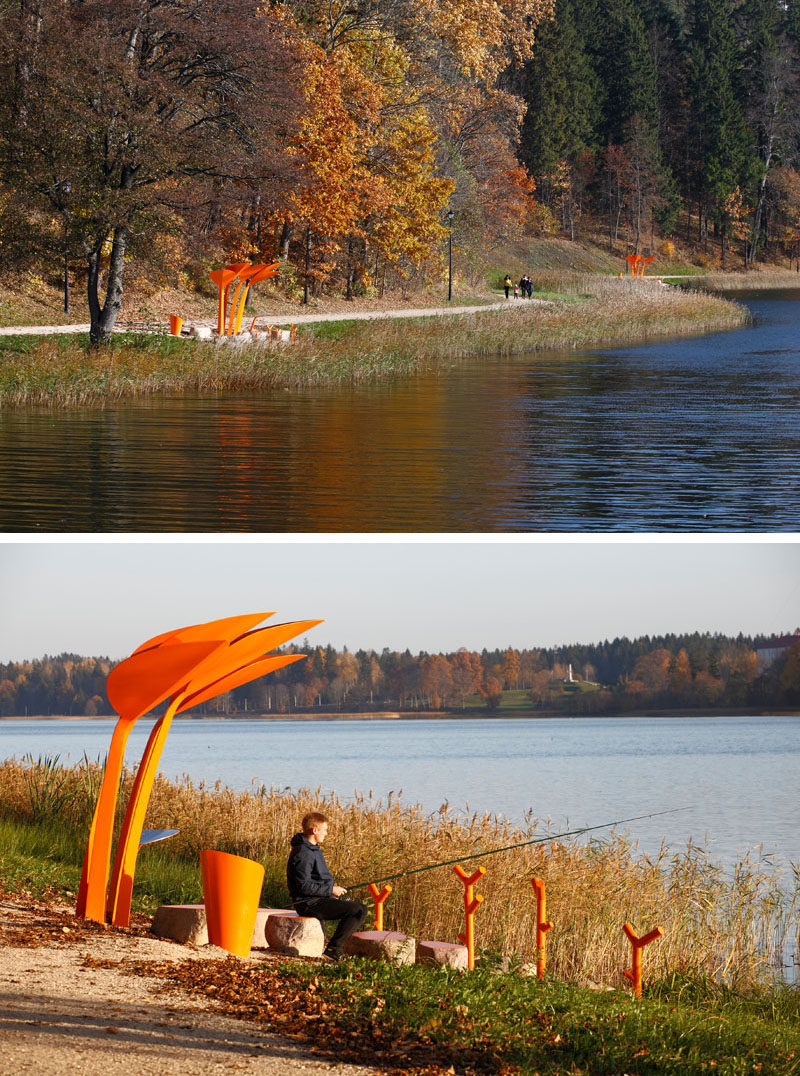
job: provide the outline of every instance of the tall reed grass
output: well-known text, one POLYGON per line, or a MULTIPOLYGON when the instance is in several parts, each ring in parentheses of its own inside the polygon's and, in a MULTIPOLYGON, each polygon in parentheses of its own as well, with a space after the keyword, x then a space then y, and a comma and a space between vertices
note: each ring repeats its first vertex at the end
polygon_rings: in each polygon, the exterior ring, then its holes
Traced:
POLYGON ((502 311, 414 319, 352 322, 341 334, 312 329, 301 332, 295 345, 283 347, 222 345, 185 340, 119 337, 106 349, 91 351, 73 337, 41 337, 35 342, 4 342, 0 376, 0 406, 44 405, 68 406, 162 393, 207 393, 259 390, 277 387, 304 388, 346 382, 354 383, 436 369, 469 356, 508 355, 541 350, 582 348, 603 343, 631 343, 667 335, 705 332, 736 327, 747 321, 744 308, 709 294, 666 287, 647 281, 574 275, 543 282, 568 293, 567 299, 546 304, 518 301, 502 311))
MULTIPOLYGON (((480 859, 487 872, 475 889, 486 898, 475 919, 479 946, 527 962, 535 959, 535 897, 529 880, 536 874, 547 882, 548 916, 555 924, 547 937, 548 968, 555 978, 576 983, 618 984, 631 956, 621 928, 626 920, 642 933, 660 924, 666 935, 645 951, 649 978, 696 975, 743 991, 780 979, 782 957, 799 942, 800 875, 785 878, 769 859, 744 859, 727 872, 695 844, 682 851, 663 849, 656 857, 643 856, 624 834, 614 832, 604 841, 558 840, 480 859)), ((338 880, 353 885, 458 856, 469 869, 469 856, 543 835, 543 824, 532 818, 519 828, 491 815, 460 816, 446 804, 431 814, 392 795, 385 801, 360 793, 350 803, 308 788, 295 792, 258 786, 240 794, 220 785, 196 785, 186 777, 176 783, 157 778, 145 825, 181 831, 161 853, 170 864, 170 885, 180 887, 181 900, 200 899, 198 853, 209 847, 259 860, 266 868, 264 901, 289 906, 283 873, 290 841, 304 812, 321 808, 333 823, 324 852, 338 880)), ((397 879, 385 909, 385 926, 419 937, 454 941, 463 924, 463 889, 449 866, 397 879)), ((99 766, 85 760, 75 768, 51 767, 52 780, 75 793, 58 808, 58 823, 80 834, 87 830, 99 766)), ((31 821, 36 811, 31 795, 30 764, 12 760, 0 764, 0 815, 31 821)), ((120 801, 125 804, 133 775, 125 773, 120 801)), ((370 903, 365 888, 353 894, 370 903)))

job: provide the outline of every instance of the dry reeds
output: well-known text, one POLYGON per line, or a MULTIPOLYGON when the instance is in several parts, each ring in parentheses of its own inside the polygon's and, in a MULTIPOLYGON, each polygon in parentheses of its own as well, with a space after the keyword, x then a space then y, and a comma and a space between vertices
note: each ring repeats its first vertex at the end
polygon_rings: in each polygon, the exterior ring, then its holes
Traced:
POLYGON ((88 351, 73 339, 42 337, 35 345, 5 350, 0 371, 0 406, 36 405, 68 406, 162 393, 206 393, 262 390, 277 387, 310 387, 346 382, 355 383, 431 369, 468 357, 559 349, 570 350, 601 344, 638 342, 661 336, 736 328, 748 319, 744 308, 706 293, 685 291, 648 281, 575 275, 550 282, 573 296, 569 300, 545 303, 518 300, 505 310, 406 320, 357 321, 329 336, 316 332, 301 333, 293 346, 282 347, 223 345, 172 339, 115 341, 109 348, 88 351))
MULTIPOLYGON (((797 940, 800 877, 786 879, 770 861, 741 860, 730 873, 708 859, 703 850, 691 845, 679 854, 663 848, 655 859, 640 855, 623 835, 613 834, 603 842, 553 841, 480 859, 488 872, 475 889, 486 898, 475 920, 479 946, 528 962, 535 958, 535 899, 529 879, 535 875, 545 879, 552 930, 548 936, 548 969, 557 980, 617 983, 630 955, 620 926, 627 920, 642 932, 661 924, 666 935, 647 952, 649 978, 671 973, 698 974, 742 990, 780 977, 780 960, 797 940)), ((542 835, 535 820, 518 829, 492 815, 457 816, 446 803, 431 815, 392 796, 386 801, 358 793, 350 804, 310 788, 294 792, 260 786, 239 794, 223 786, 194 785, 186 776, 178 783, 156 780, 146 825, 181 830, 168 851, 196 873, 199 850, 211 847, 264 862, 272 894, 281 892, 289 843, 304 812, 321 808, 333 822, 325 856, 339 881, 353 885, 457 857, 469 868, 469 856, 542 835)), ((59 820, 79 832, 87 828, 99 775, 99 766, 86 760, 70 769, 12 760, 0 764, 0 813, 30 821, 48 800, 42 786, 48 773, 58 790, 59 820)), ((385 925, 418 937, 454 941, 463 924, 463 890, 449 866, 398 878, 385 909, 385 925)), ((125 804, 133 775, 126 772, 120 799, 125 804)), ((356 894, 369 903, 365 888, 356 894)))

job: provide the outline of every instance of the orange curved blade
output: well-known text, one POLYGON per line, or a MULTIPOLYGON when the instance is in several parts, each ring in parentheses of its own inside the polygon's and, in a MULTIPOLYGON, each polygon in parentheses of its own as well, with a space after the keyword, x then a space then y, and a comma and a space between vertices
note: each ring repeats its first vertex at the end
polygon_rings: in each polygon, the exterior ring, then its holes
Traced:
POLYGON ((221 288, 225 287, 236 277, 237 273, 231 270, 223 269, 222 269, 209 272, 209 277, 214 284, 221 288))
POLYGON ((226 266, 226 271, 234 272, 234 276, 238 276, 240 272, 251 264, 247 262, 243 262, 241 263, 234 263, 226 266))
POLYGON ((194 668, 217 650, 226 646, 226 640, 218 639, 172 645, 147 651, 130 657, 115 667, 108 676, 106 686, 107 696, 112 706, 122 719, 135 720, 171 695, 187 681, 194 668))
POLYGON ((240 280, 243 282, 253 278, 259 274, 260 272, 268 267, 262 264, 254 264, 245 269, 242 270, 240 274, 240 280))
POLYGON ((186 684, 186 691, 191 694, 197 693, 223 677, 231 674, 264 657, 269 651, 322 622, 321 620, 308 620, 265 627, 248 632, 225 647, 212 653, 193 670, 186 684))
POLYGON ((181 713, 188 709, 216 696, 259 678, 269 673, 307 657, 304 653, 303 654, 279 655, 264 658, 243 667, 217 680, 188 697, 178 708, 176 712, 181 713))
POLYGON ((259 271, 250 280, 251 286, 256 283, 269 278, 279 275, 280 267, 276 267, 275 265, 269 265, 267 266, 262 266, 259 271))
POLYGON ((251 629, 263 620, 275 615, 275 611, 244 614, 171 630, 154 637, 139 646, 130 656, 133 656, 162 645, 168 642, 193 642, 209 639, 232 641, 251 629))

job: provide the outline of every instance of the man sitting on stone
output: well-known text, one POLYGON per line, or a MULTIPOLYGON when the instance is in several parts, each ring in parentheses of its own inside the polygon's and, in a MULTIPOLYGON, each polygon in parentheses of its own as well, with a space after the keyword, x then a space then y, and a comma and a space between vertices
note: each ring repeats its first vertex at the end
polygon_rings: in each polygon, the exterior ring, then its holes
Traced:
POLYGON ((361 927, 368 910, 366 906, 358 901, 344 900, 347 890, 335 883, 320 846, 327 836, 329 825, 327 817, 319 812, 311 812, 302 818, 302 832, 295 834, 291 841, 291 849, 287 865, 287 883, 294 906, 299 916, 320 919, 324 932, 326 920, 339 920, 338 925, 325 950, 326 955, 335 960, 341 958, 343 941, 361 927))

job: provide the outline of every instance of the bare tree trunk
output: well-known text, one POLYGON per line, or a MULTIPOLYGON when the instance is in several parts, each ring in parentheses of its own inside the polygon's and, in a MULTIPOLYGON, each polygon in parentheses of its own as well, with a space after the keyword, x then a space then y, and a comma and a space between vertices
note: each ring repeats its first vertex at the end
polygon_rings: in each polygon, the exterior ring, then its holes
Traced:
POLYGON ((90 338, 92 347, 98 347, 108 343, 121 308, 123 288, 124 258, 127 245, 127 229, 118 227, 113 234, 110 261, 107 277, 105 300, 101 307, 99 295, 100 263, 102 251, 102 242, 88 254, 88 274, 87 289, 90 314, 90 338))
POLYGON ((305 239, 305 268, 304 291, 303 304, 307 306, 309 299, 310 256, 311 248, 311 240, 310 229, 307 227, 305 239))
POLYGON ((292 232, 292 228, 288 221, 284 220, 279 241, 279 258, 284 262, 288 260, 289 248, 292 232))
POLYGON ((353 240, 349 237, 347 248, 346 290, 345 295, 346 301, 353 301, 354 297, 353 289, 354 277, 353 252, 353 240))

